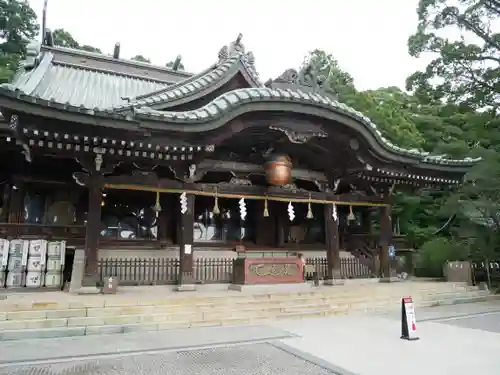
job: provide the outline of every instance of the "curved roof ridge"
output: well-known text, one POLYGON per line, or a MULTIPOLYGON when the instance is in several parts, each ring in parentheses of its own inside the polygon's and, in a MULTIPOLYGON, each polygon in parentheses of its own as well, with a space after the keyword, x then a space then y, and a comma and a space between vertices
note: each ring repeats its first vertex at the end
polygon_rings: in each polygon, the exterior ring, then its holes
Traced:
POLYGON ((175 83, 165 88, 148 93, 136 96, 135 98, 131 98, 133 102, 141 100, 146 99, 153 96, 160 95, 168 91, 170 91, 179 87, 187 84, 193 81, 210 72, 216 68, 216 63, 208 68, 197 74, 175 83))
POLYGON ((246 52, 244 46, 241 42, 242 34, 239 34, 238 38, 229 44, 222 47, 218 54, 218 62, 212 65, 200 73, 160 90, 132 98, 128 103, 112 108, 117 111, 122 111, 130 109, 131 107, 146 106, 163 106, 170 102, 173 105, 181 104, 189 101, 188 97, 194 97, 199 98, 201 95, 196 94, 203 92, 208 93, 218 88, 227 82, 239 72, 242 74, 251 87, 263 87, 264 83, 260 80, 259 75, 255 68, 255 59, 252 52, 246 52))
POLYGON ((120 111, 126 110, 132 107, 151 106, 164 105, 168 103, 176 104, 186 98, 194 96, 200 97, 199 93, 215 90, 227 82, 239 72, 242 74, 252 87, 263 87, 264 85, 260 80, 258 74, 253 65, 251 55, 240 52, 236 52, 230 56, 226 57, 199 74, 152 93, 139 96, 132 100, 128 103, 114 107, 115 110, 120 111))
MULTIPOLYGON (((475 158, 467 157, 463 159, 449 159, 441 155, 432 155, 428 152, 422 151, 415 148, 409 149, 399 147, 383 136, 375 123, 369 118, 360 112, 326 95, 318 93, 309 93, 299 90, 260 87, 258 88, 246 88, 236 89, 222 94, 201 108, 187 111, 159 111, 146 106, 134 109, 134 117, 141 117, 145 119, 172 122, 197 124, 209 122, 224 115, 237 107, 254 102, 285 102, 305 104, 324 108, 331 111, 339 112, 352 118, 364 126, 384 148, 390 152, 415 159, 423 163, 434 164, 461 165, 474 164, 483 159, 479 157, 475 158)), ((200 130, 187 128, 186 132, 200 130)))

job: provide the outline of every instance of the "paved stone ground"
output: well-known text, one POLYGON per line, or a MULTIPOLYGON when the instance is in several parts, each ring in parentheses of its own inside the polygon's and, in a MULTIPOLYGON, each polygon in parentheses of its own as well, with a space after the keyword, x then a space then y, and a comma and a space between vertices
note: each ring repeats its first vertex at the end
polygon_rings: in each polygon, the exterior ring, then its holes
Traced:
POLYGON ((466 375, 475 373, 483 375, 499 375, 500 359, 497 352, 500 345, 500 335, 496 328, 495 319, 500 318, 500 302, 490 304, 474 304, 421 309, 416 311, 418 334, 421 340, 411 342, 400 339, 400 312, 394 312, 385 316, 353 315, 343 317, 303 320, 299 323, 288 321, 274 322, 272 326, 292 332, 301 337, 282 340, 289 346, 360 375, 383 375, 401 373, 408 375, 441 375, 445 374, 466 375))
POLYGON ((220 345, 237 344, 254 342, 272 341, 295 336, 289 332, 279 329, 263 325, 248 325, 244 326, 210 327, 153 332, 133 333, 114 335, 96 335, 73 337, 68 337, 57 339, 38 339, 15 341, 0 342, 0 370, 3 365, 15 362, 35 362, 41 360, 55 360, 67 358, 74 358, 121 353, 128 353, 190 349, 220 345))
POLYGON ((479 330, 496 333, 500 333, 500 312, 488 312, 490 313, 485 313, 474 316, 457 318, 453 318, 439 321, 439 323, 452 325, 459 327, 479 330))
POLYGON ((124 375, 146 374, 151 375, 157 374, 202 375, 228 375, 232 374, 243 375, 277 375, 281 374, 292 375, 330 375, 335 373, 305 360, 269 344, 268 343, 212 348, 198 350, 136 355, 117 358, 109 358, 67 362, 63 363, 23 366, 0 369, 0 374, 5 375, 124 375))
POLYGON ((190 375, 197 371, 201 375, 233 374, 246 375, 283 374, 292 375, 299 374, 384 375, 403 372, 407 375, 467 375, 474 373, 485 375, 498 375, 500 366, 498 351, 500 344, 500 302, 494 302, 421 309, 417 311, 419 341, 409 342, 400 339, 400 311, 376 316, 364 314, 335 317, 276 321, 267 326, 215 327, 150 333, 78 337, 50 340, 30 340, 0 343, 0 375, 101 375, 121 374, 126 375, 152 373, 190 375), (68 356, 81 356, 68 361, 68 356), (35 361, 44 358, 48 361, 35 361))

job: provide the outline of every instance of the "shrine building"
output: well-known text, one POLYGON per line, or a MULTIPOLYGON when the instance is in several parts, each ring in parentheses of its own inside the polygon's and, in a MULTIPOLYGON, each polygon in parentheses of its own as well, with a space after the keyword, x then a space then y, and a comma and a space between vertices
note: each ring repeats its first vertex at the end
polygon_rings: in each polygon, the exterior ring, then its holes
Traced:
MULTIPOLYGON (((112 56, 53 46, 51 34, 47 31, 43 43, 30 43, 26 60, 12 82, 0 86, 0 108, 4 121, 0 126, 0 179, 3 183, 0 220, 0 238, 65 240, 68 249, 84 249, 86 258, 85 272, 88 280, 99 278, 99 264, 107 259, 169 258, 178 259, 179 267, 171 281, 179 284, 199 282, 193 269, 196 259, 222 257, 265 258, 269 276, 278 269, 271 259, 291 257, 300 254, 326 257, 326 280, 339 278, 342 257, 364 260, 375 257, 379 260, 378 277, 390 276, 389 247, 403 248, 404 238, 397 235, 396 220, 391 220, 391 193, 403 187, 419 189, 459 185, 466 173, 479 159, 452 159, 413 149, 404 149, 390 142, 370 119, 339 101, 309 65, 300 70, 289 69, 276 79, 265 82, 258 75, 253 54, 245 49, 240 36, 213 56, 214 63, 202 72, 193 74, 180 70, 180 58, 169 68, 123 59, 118 44, 112 56)), ((232 277, 238 279, 242 272, 258 274, 258 266, 234 271, 232 277)))

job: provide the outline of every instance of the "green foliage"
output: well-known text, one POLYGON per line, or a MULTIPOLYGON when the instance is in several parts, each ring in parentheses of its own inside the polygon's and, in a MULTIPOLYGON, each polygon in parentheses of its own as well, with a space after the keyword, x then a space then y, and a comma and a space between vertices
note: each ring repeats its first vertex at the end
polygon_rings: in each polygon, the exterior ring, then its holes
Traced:
POLYGON ((450 214, 457 214, 456 227, 452 234, 466 242, 471 256, 477 258, 494 258, 499 256, 500 206, 500 126, 498 114, 500 82, 500 35, 498 28, 500 17, 500 1, 457 0, 420 0, 418 11, 419 24, 415 34, 409 38, 408 45, 410 55, 417 57, 424 53, 430 53, 435 57, 424 71, 414 73, 407 79, 407 89, 412 90, 421 111, 425 110, 425 117, 416 117, 416 125, 425 137, 424 149, 456 156, 483 156, 485 160, 471 171, 459 189, 449 194, 441 211, 450 214), (457 35, 454 39, 449 35, 457 35))
POLYGON ((10 81, 14 75, 19 65, 19 63, 25 56, 27 43, 35 37, 38 31, 38 26, 35 13, 26 0, 0 0, 0 83, 4 83, 10 81))
POLYGON ((500 34, 494 29, 498 27, 498 20, 500 13, 500 5, 498 1, 460 0, 456 1, 444 0, 420 0, 418 10, 419 23, 416 33, 409 38, 408 45, 410 55, 417 57, 424 53, 433 53, 436 57, 423 72, 417 72, 410 76, 407 83, 408 89, 415 90, 415 94, 425 101, 445 100, 457 104, 464 104, 475 109, 491 108, 496 111, 499 104, 498 91, 500 84, 500 34), (459 34, 455 40, 445 37, 453 33, 459 34))
POLYGON ((135 55, 135 56, 131 58, 131 60, 141 62, 147 63, 151 63, 150 59, 147 58, 142 55, 138 54, 140 55, 135 55))
POLYGON ((445 238, 435 238, 423 244, 418 253, 416 264, 416 273, 418 276, 429 277, 443 277, 443 265, 448 261, 454 261, 468 259, 468 247, 463 243, 445 238))
POLYGON ((67 48, 79 49, 84 51, 98 53, 102 53, 101 49, 88 45, 80 45, 69 32, 63 29, 56 29, 53 33, 54 45, 67 48))

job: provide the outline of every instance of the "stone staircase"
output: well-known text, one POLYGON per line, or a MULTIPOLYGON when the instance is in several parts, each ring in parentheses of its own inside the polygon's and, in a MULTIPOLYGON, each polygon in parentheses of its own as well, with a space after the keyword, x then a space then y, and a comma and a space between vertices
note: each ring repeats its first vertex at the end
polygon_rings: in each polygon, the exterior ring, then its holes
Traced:
POLYGON ((399 309, 401 296, 412 295, 418 307, 479 301, 491 298, 489 293, 457 283, 408 281, 387 284, 370 282, 362 285, 324 286, 305 291, 252 292, 211 291, 184 293, 172 293, 169 288, 160 286, 124 288, 116 295, 80 296, 58 292, 9 295, 7 299, 0 301, 0 341, 40 338, 45 338, 162 330, 206 326, 215 326, 237 324, 251 324, 273 319, 300 318, 338 315, 360 312, 381 312, 399 309))

